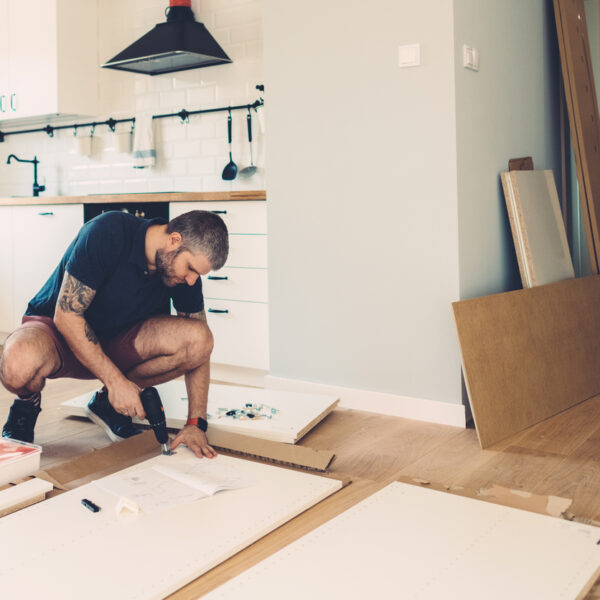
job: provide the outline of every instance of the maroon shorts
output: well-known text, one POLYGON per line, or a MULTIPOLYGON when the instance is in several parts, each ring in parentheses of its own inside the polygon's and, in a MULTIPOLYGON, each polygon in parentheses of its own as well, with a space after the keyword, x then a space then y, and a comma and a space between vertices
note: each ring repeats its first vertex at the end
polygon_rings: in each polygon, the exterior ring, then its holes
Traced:
MULTIPOLYGON (((61 366, 56 372, 49 376, 50 379, 64 378, 87 379, 97 378, 76 358, 63 337, 57 329, 52 318, 44 316, 33 316, 25 315, 22 319, 22 324, 16 331, 26 328, 35 328, 43 331, 51 337, 54 343, 61 360, 61 366)), ((143 362, 143 359, 136 350, 134 342, 143 323, 142 320, 125 331, 111 338, 106 339, 98 338, 104 352, 119 369, 124 373, 143 362)))

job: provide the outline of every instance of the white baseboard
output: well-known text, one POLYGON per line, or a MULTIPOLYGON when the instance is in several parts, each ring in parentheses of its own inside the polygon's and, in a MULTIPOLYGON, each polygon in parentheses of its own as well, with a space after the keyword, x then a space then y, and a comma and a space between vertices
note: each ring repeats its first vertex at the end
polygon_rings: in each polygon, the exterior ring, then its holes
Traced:
POLYGON ((453 404, 425 399, 414 398, 378 392, 322 384, 267 375, 264 378, 264 388, 329 395, 341 397, 339 407, 376 413, 460 427, 466 427, 465 407, 461 404, 453 404))
POLYGON ((264 387, 264 379, 268 372, 262 370, 215 363, 211 363, 210 368, 210 376, 212 381, 230 383, 262 388, 264 387))

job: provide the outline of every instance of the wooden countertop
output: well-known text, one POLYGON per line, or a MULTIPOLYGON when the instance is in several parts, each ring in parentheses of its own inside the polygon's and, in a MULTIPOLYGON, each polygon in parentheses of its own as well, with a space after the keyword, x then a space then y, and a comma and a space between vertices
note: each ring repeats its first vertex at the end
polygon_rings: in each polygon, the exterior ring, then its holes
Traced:
POLYGON ((0 205, 36 205, 59 204, 88 204, 111 203, 137 203, 160 202, 171 202, 222 201, 266 200, 266 190, 250 190, 248 191, 214 192, 182 192, 160 193, 124 194, 90 195, 78 196, 53 196, 25 197, 0 197, 0 205))

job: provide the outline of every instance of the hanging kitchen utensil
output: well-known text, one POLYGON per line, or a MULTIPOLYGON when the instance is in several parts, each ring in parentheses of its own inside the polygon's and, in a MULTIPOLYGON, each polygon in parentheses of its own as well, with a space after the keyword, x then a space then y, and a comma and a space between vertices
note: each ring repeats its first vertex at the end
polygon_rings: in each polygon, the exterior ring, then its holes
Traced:
POLYGON ((247 118, 247 122, 248 138, 250 150, 251 165, 246 167, 240 171, 240 177, 248 178, 256 173, 257 169, 253 162, 253 154, 252 131, 252 119, 250 110, 248 110, 247 118))
POLYGON ((232 158, 232 122, 231 111, 230 109, 227 122, 228 130, 229 156, 229 162, 224 168, 222 174, 222 180, 231 180, 235 179, 238 171, 238 167, 232 158))

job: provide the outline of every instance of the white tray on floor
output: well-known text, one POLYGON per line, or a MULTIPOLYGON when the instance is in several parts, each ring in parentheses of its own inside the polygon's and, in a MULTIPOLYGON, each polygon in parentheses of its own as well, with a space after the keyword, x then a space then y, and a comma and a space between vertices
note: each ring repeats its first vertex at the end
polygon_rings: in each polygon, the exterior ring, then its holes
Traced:
MULTIPOLYGON (((330 413, 339 402, 339 398, 330 396, 212 384, 210 384, 208 401, 209 427, 278 442, 295 443, 330 413), (273 408, 277 410, 271 419, 265 418, 240 420, 225 416, 219 417, 219 408, 236 409, 243 409, 247 403, 273 408)), ((187 393, 184 381, 176 380, 156 386, 164 406, 167 426, 176 429, 183 427, 187 418, 187 393)), ((90 392, 62 403, 61 408, 71 415, 88 417, 87 405, 94 392, 90 392)))

